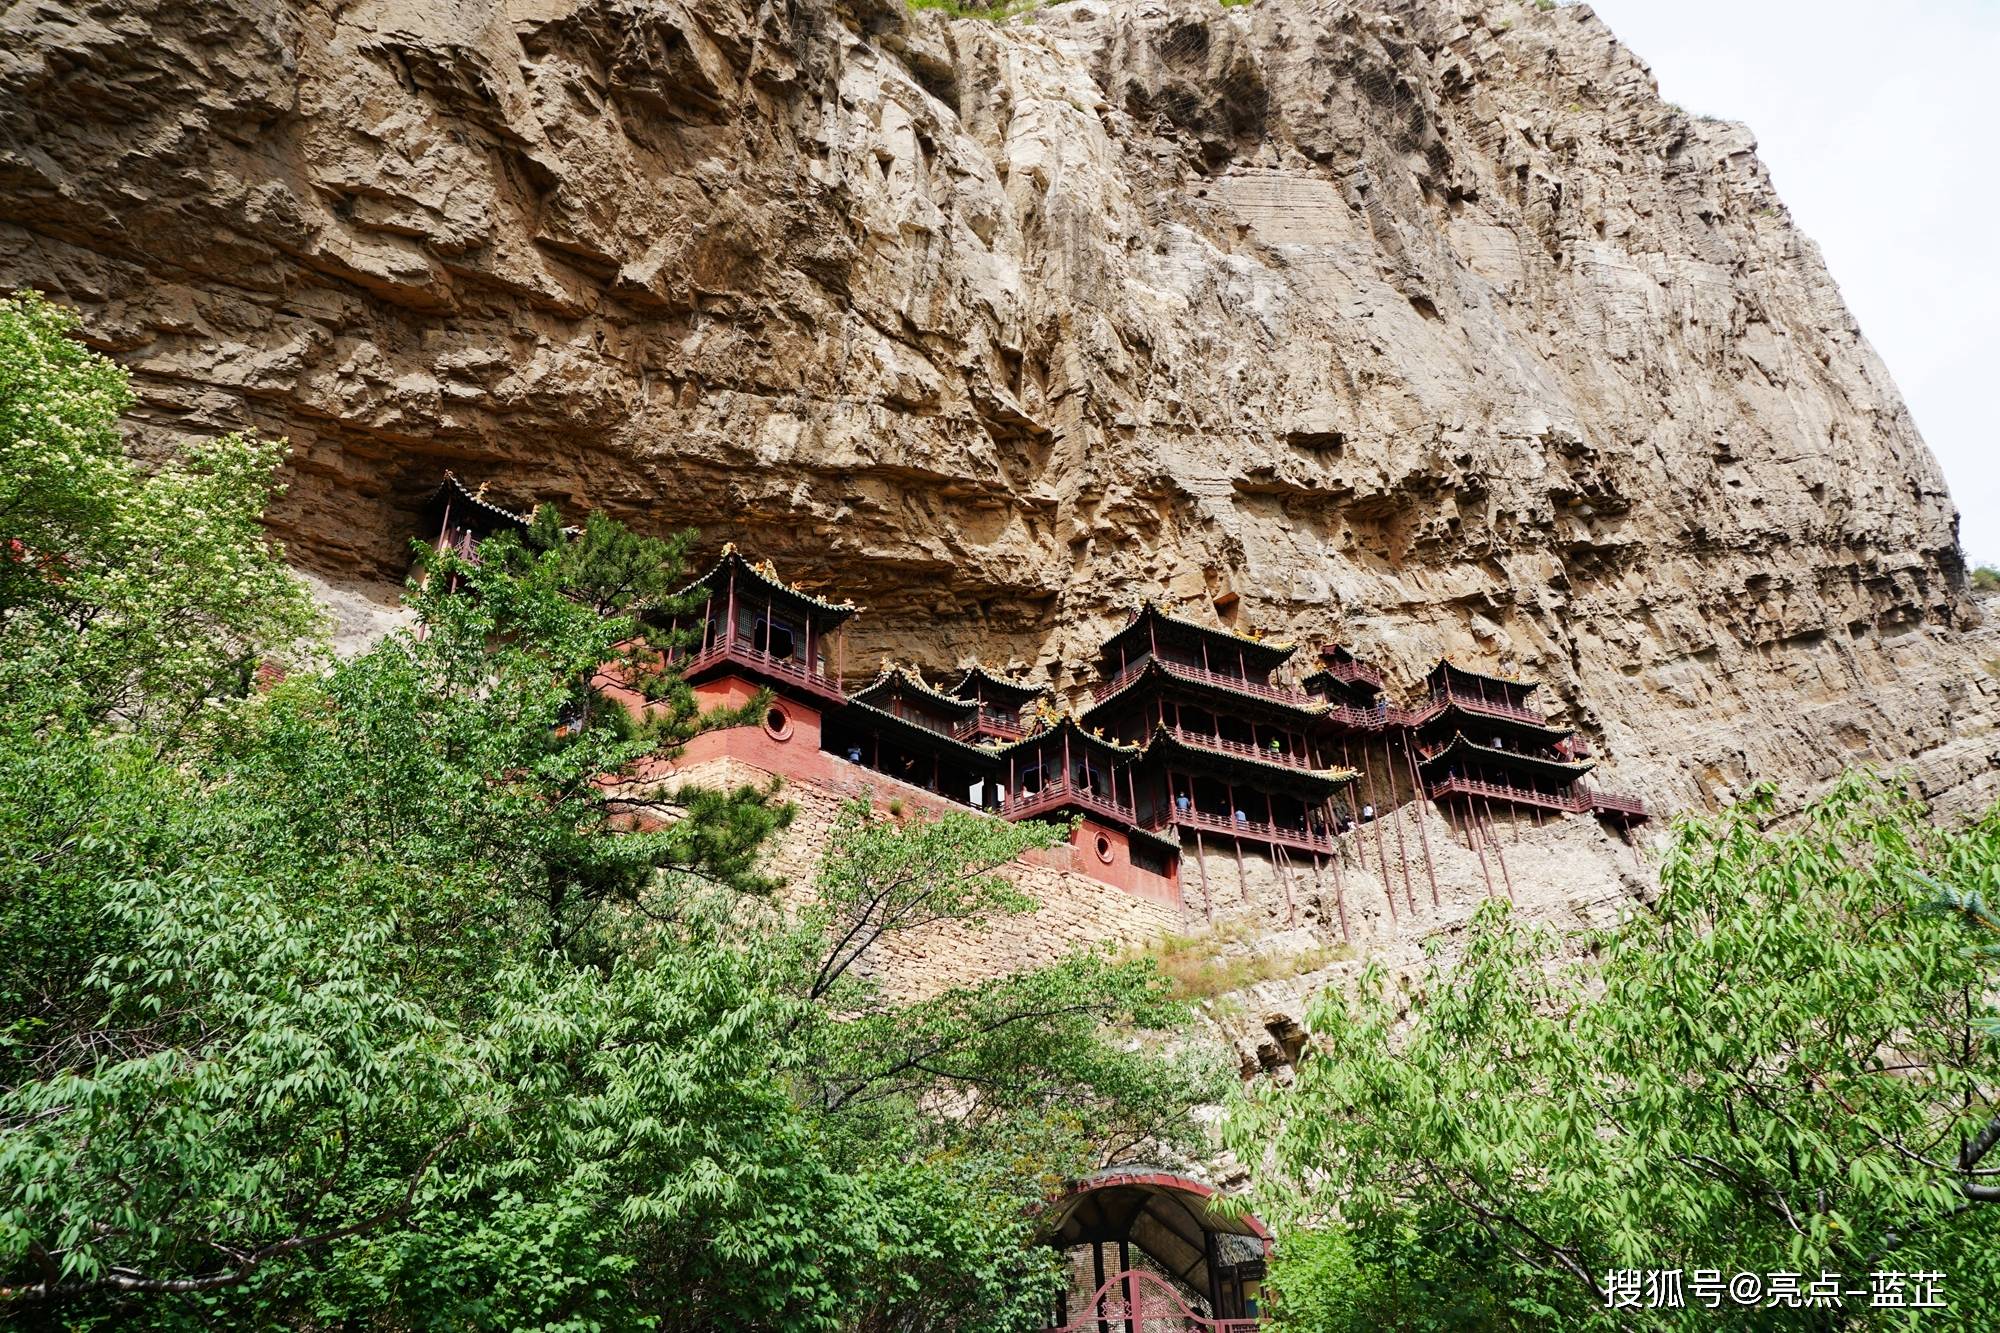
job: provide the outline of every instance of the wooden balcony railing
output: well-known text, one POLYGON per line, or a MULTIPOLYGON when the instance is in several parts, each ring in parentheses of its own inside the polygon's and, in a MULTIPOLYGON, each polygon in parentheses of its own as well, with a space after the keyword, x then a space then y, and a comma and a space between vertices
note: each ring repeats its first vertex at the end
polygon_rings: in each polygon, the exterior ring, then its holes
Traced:
POLYGON ((1541 713, 1526 707, 1446 688, 1433 690, 1427 703, 1407 712, 1406 725, 1417 726, 1429 722, 1453 704, 1469 712, 1524 722, 1541 728, 1551 725, 1541 713))
POLYGON ((1282 844, 1314 851, 1331 852, 1336 848, 1331 833, 1297 826, 1275 825, 1267 821, 1248 818, 1240 819, 1191 808, 1156 816, 1144 825, 1152 831, 1166 831, 1175 827, 1196 828, 1220 833, 1228 836, 1282 844))
POLYGON ((1071 1310, 1068 1323, 1046 1329, 1044 1333, 1145 1333, 1257 1333, 1266 1326, 1259 1317, 1214 1318, 1196 1313, 1167 1281, 1150 1272, 1129 1269, 1110 1278, 1078 1308, 1071 1310))
POLYGON ((1085 809, 1127 824, 1135 823, 1132 806, 1112 796, 1057 778, 1032 793, 1009 793, 1003 798, 999 813, 1011 820, 1026 819, 1067 805, 1085 809))
POLYGON ((1303 771, 1316 771, 1316 767, 1305 756, 1286 750, 1260 746, 1176 727, 1166 727, 1166 731, 1182 743, 1194 748, 1243 757, 1266 763, 1293 768, 1303 771))
POLYGON ((1386 704, 1380 704, 1368 710, 1343 704, 1331 705, 1323 715, 1329 720, 1357 730, 1378 730, 1397 723, 1399 715, 1405 711, 1386 704))
POLYGON ((1593 810, 1639 819, 1649 818, 1647 806, 1642 799, 1633 796, 1588 788, 1584 793, 1593 810))
POLYGON ((1253 680, 1239 675, 1231 675, 1160 658, 1151 658, 1146 661, 1129 667, 1112 680, 1093 689, 1094 700, 1100 702, 1116 694, 1155 661, 1171 675, 1194 683, 1209 684, 1294 707, 1310 709, 1318 702, 1300 690, 1253 680))
POLYGON ((801 685, 823 696, 838 701, 846 700, 839 681, 829 672, 793 658, 781 658, 756 648, 742 638, 731 635, 690 655, 675 660, 684 676, 725 660, 801 685))
POLYGON ((1480 798, 1517 805, 1525 805, 1568 813, 1582 813, 1590 808, 1588 797, 1573 792, 1551 793, 1475 779, 1453 776, 1431 784, 1428 789, 1431 800, 1438 801, 1454 795, 1480 798))
POLYGON ((1028 733, 1019 714, 1014 712, 991 711, 981 708, 967 721, 958 726, 953 734, 960 739, 966 739, 981 733, 1003 740, 1012 741, 1025 737, 1028 733))
POLYGON ((1579 785, 1564 793, 1551 793, 1463 777, 1449 777, 1427 787, 1433 802, 1455 794, 1570 813, 1602 812, 1636 820, 1649 818, 1646 804, 1638 797, 1590 788, 1579 785))
POLYGON ((1367 685, 1379 689, 1385 685, 1385 675, 1379 667, 1358 660, 1336 661, 1322 656, 1320 668, 1333 678, 1351 684, 1367 685))

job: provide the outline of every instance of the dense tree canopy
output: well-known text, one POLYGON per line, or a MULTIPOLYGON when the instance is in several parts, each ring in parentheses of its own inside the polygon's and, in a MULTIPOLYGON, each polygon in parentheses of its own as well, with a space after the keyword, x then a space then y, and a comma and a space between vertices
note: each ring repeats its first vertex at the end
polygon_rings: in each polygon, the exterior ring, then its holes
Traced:
POLYGON ((754 854, 790 814, 777 789, 625 791, 598 780, 713 723, 645 645, 649 612, 669 608, 685 538, 651 542, 596 517, 568 537, 552 513, 412 587, 421 626, 344 663, 320 664, 298 644, 309 608, 257 525, 279 451, 251 440, 225 440, 149 474, 126 463, 114 424, 126 396, 117 372, 70 341, 62 313, 28 296, 0 304, 0 518, 9 544, 0 574, 0 1020, 0 1313, 87 1327, 284 1326, 1016 1330, 1041 1323, 1056 1274, 1028 1210, 1056 1182, 1140 1141, 1170 1147, 1216 1083, 1208 1065, 1141 1054, 1124 1033, 1181 1021, 1150 966, 1089 955, 1004 981, 898 1003, 866 981, 868 954, 897 933, 948 920, 966 928, 1029 905, 992 871, 1057 832, 966 815, 910 823, 850 809, 816 881, 782 902, 754 854), (645 726, 592 693, 608 660, 660 705, 645 726), (260 691, 252 668, 278 655, 293 669, 260 691), (125 567, 135 555, 168 570, 148 578, 125 567))
MULTIPOLYGON (((1796 817, 1775 825, 1768 791, 1713 819, 1683 819, 1662 869, 1663 894, 1602 933, 1566 941, 1490 905, 1475 923, 1461 959, 1405 989, 1377 969, 1355 996, 1325 995, 1314 1014, 1315 1048, 1292 1088, 1263 1090, 1235 1116, 1230 1141, 1270 1164, 1264 1198, 1284 1218, 1325 1228, 1321 1240, 1301 1244, 1291 1282, 1303 1327, 1422 1326, 1378 1300, 1390 1277, 1422 1274, 1490 1327, 1714 1320, 1690 1284, 1696 1271, 1845 1275, 1847 1289, 1869 1290, 1872 1272, 1942 1273, 1946 1310, 1925 1310, 1927 1328, 1951 1319, 1982 1327, 2000 1304, 2000 1214, 1980 1206, 1998 1196, 2000 1059, 1985 1014, 1994 974, 1966 933, 2000 865, 2000 814, 1963 831, 1942 830, 1901 786, 1858 772, 1796 817), (1623 1274, 1682 1270, 1684 1311, 1665 1308, 1623 1274), (1341 1301, 1331 1301, 1312 1269, 1357 1274, 1341 1301)), ((1810 1313, 1771 1302, 1737 1318, 1784 1327, 1884 1321, 1870 1294, 1810 1313)))

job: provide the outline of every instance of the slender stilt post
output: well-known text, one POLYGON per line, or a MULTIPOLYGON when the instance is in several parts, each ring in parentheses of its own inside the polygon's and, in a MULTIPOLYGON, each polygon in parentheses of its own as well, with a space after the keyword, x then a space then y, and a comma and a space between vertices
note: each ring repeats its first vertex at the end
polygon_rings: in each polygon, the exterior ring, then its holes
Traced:
POLYGON ((1515 896, 1511 881, 1511 876, 1504 859, 1504 854, 1496 837, 1491 837, 1492 820, 1490 800, 1482 799, 1486 807, 1486 827, 1494 849, 1495 857, 1501 869, 1509 902, 1515 901, 1515 896))
POLYGON ((1350 940, 1349 924, 1345 906, 1345 896, 1344 875, 1338 851, 1329 858, 1334 880, 1337 912, 1341 926, 1344 943, 1350 940))
POLYGON ((1429 799, 1410 749, 1408 732, 1403 732, 1399 737, 1410 778, 1416 810, 1416 817, 1434 909, 1440 906, 1438 886, 1424 815, 1429 799))
MULTIPOLYGON (((1393 901, 1393 881, 1386 863, 1386 846, 1381 830, 1383 811, 1377 800, 1372 773, 1369 768, 1363 768, 1363 779, 1366 784, 1367 804, 1374 809, 1374 817, 1371 821, 1377 854, 1377 863, 1381 871, 1385 892, 1393 901)), ((1368 758, 1365 739, 1361 746, 1364 763, 1372 763, 1368 758)), ((1416 910, 1413 895, 1409 899, 1409 908, 1413 915, 1416 910)))
POLYGON ((1205 849, 1199 828, 1194 829, 1199 876, 1203 894, 1205 918, 1212 925, 1214 921, 1213 900, 1206 869, 1205 849))
POLYGON ((1275 854, 1275 862, 1280 872, 1284 888, 1288 926, 1295 926, 1297 922, 1295 898, 1288 856, 1282 846, 1274 842, 1272 846, 1275 854))
MULTIPOLYGON (((1402 875, 1406 890, 1406 897, 1414 914, 1417 910, 1414 898, 1403 825, 1402 805, 1398 802, 1395 807, 1395 832, 1402 875)), ((1385 773, 1390 789, 1390 797, 1394 799, 1395 769, 1386 735, 1383 742, 1384 752, 1385 773)))
POLYGON ((1129 1249, 1129 1240, 1120 1238, 1118 1254, 1121 1273, 1125 1274, 1126 1292, 1126 1333, 1137 1333, 1142 1326, 1138 1321, 1140 1314, 1138 1307, 1140 1297, 1137 1276, 1132 1272, 1129 1249))
POLYGON ((1476 810, 1468 798, 1466 810, 1466 826, 1468 843, 1478 855, 1488 898, 1496 897, 1489 867, 1481 841, 1478 837, 1476 823, 1476 810))

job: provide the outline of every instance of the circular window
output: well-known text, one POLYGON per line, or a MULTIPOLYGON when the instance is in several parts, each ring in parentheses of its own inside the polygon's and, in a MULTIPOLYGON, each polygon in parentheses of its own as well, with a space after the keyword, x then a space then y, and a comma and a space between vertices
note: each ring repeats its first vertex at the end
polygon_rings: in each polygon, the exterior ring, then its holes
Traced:
POLYGON ((781 741, 788 739, 791 733, 790 718, 781 707, 770 707, 764 720, 764 728, 773 738, 781 741))
POLYGON ((1108 864, 1114 860, 1114 852, 1112 842, 1106 835, 1099 833, 1095 839, 1095 851, 1101 861, 1108 864))

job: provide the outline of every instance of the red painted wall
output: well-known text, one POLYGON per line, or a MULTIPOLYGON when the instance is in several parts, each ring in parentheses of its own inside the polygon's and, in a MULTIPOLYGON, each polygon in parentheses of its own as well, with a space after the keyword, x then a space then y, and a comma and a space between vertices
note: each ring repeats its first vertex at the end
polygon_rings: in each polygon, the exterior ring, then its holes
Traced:
MULTIPOLYGON (((807 783, 845 797, 870 799, 876 810, 886 809, 890 803, 935 814, 971 808, 821 750, 821 713, 812 707, 781 696, 773 701, 772 712, 782 715, 782 725, 773 729, 770 716, 759 724, 708 731, 693 738, 675 760, 642 760, 633 776, 642 781, 713 760, 729 758, 792 781, 807 783)), ((1079 824, 1067 846, 1029 855, 1037 862, 1080 873, 1129 892, 1178 909, 1184 907, 1177 875, 1161 876, 1132 865, 1129 835, 1120 830, 1086 819, 1079 824), (1096 849, 1100 834, 1109 846, 1108 862, 1096 849)), ((761 688, 739 677, 725 676, 696 685, 694 693, 705 708, 740 707, 761 688)), ((636 712, 644 705, 637 693, 601 679, 600 688, 636 712)))
POLYGON ((1078 823, 1071 837, 1074 869, 1125 891, 1178 909, 1184 906, 1177 875, 1161 876, 1132 864, 1131 837, 1125 832, 1086 817, 1078 823))

